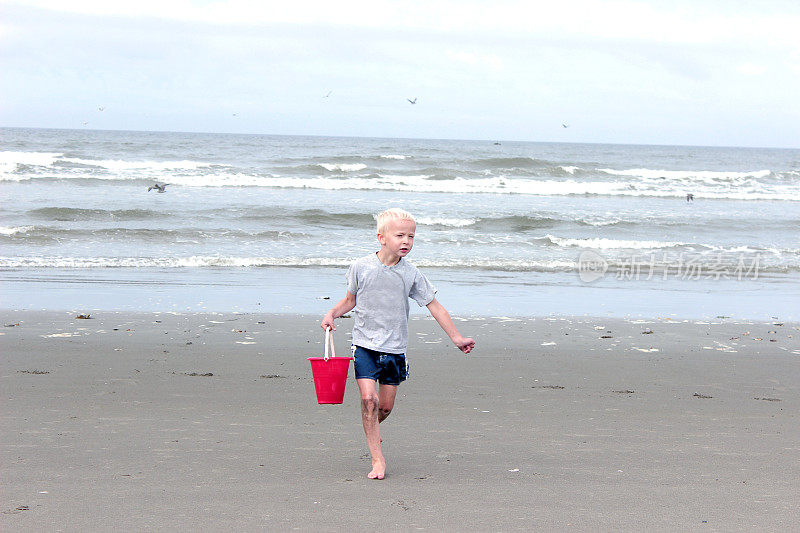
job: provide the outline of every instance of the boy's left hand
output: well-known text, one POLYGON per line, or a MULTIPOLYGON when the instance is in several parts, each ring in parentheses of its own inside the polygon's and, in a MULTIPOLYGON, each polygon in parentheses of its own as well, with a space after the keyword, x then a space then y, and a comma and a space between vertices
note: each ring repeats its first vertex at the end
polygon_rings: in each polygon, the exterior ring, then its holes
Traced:
POLYGON ((459 349, 464 353, 467 354, 471 352, 475 345, 474 339, 461 337, 453 341, 459 349))

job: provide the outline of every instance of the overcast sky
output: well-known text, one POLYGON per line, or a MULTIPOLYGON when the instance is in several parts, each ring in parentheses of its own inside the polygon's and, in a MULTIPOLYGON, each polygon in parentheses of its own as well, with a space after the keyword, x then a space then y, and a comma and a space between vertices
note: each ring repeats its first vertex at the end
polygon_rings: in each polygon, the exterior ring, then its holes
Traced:
POLYGON ((464 0, 348 1, 188 1, 0 0, 0 126, 474 139, 745 146, 800 147, 800 1, 728 1, 476 1, 464 0))

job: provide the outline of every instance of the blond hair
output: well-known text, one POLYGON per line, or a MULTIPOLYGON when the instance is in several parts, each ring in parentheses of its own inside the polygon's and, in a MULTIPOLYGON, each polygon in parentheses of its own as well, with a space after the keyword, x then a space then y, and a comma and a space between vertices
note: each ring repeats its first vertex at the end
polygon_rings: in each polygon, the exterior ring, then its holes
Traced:
POLYGON ((377 234, 384 234, 387 225, 393 220, 409 220, 416 223, 415 218, 411 214, 404 210, 399 208, 390 208, 377 215, 377 234))

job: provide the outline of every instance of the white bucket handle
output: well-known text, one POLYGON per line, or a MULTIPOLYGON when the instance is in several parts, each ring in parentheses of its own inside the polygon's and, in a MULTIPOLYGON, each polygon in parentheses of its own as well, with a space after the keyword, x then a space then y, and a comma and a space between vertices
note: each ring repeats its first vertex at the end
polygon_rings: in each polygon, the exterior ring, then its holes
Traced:
POLYGON ((325 333, 325 340, 324 361, 328 361, 329 359, 331 357, 336 357, 332 334, 332 330, 330 328, 326 328, 325 333), (330 350, 330 357, 329 356, 329 348, 330 350))

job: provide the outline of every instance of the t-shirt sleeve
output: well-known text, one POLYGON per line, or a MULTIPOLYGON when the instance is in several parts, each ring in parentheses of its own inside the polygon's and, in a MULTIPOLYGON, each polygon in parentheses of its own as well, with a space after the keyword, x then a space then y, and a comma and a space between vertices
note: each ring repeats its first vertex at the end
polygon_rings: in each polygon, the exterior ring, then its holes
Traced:
POLYGON ((423 274, 417 271, 410 291, 409 292, 409 297, 415 300, 421 308, 426 306, 434 300, 437 290, 423 274))
POLYGON ((346 276, 347 282, 347 291, 351 294, 356 295, 358 288, 358 280, 356 264, 354 263, 350 265, 350 266, 346 276))

